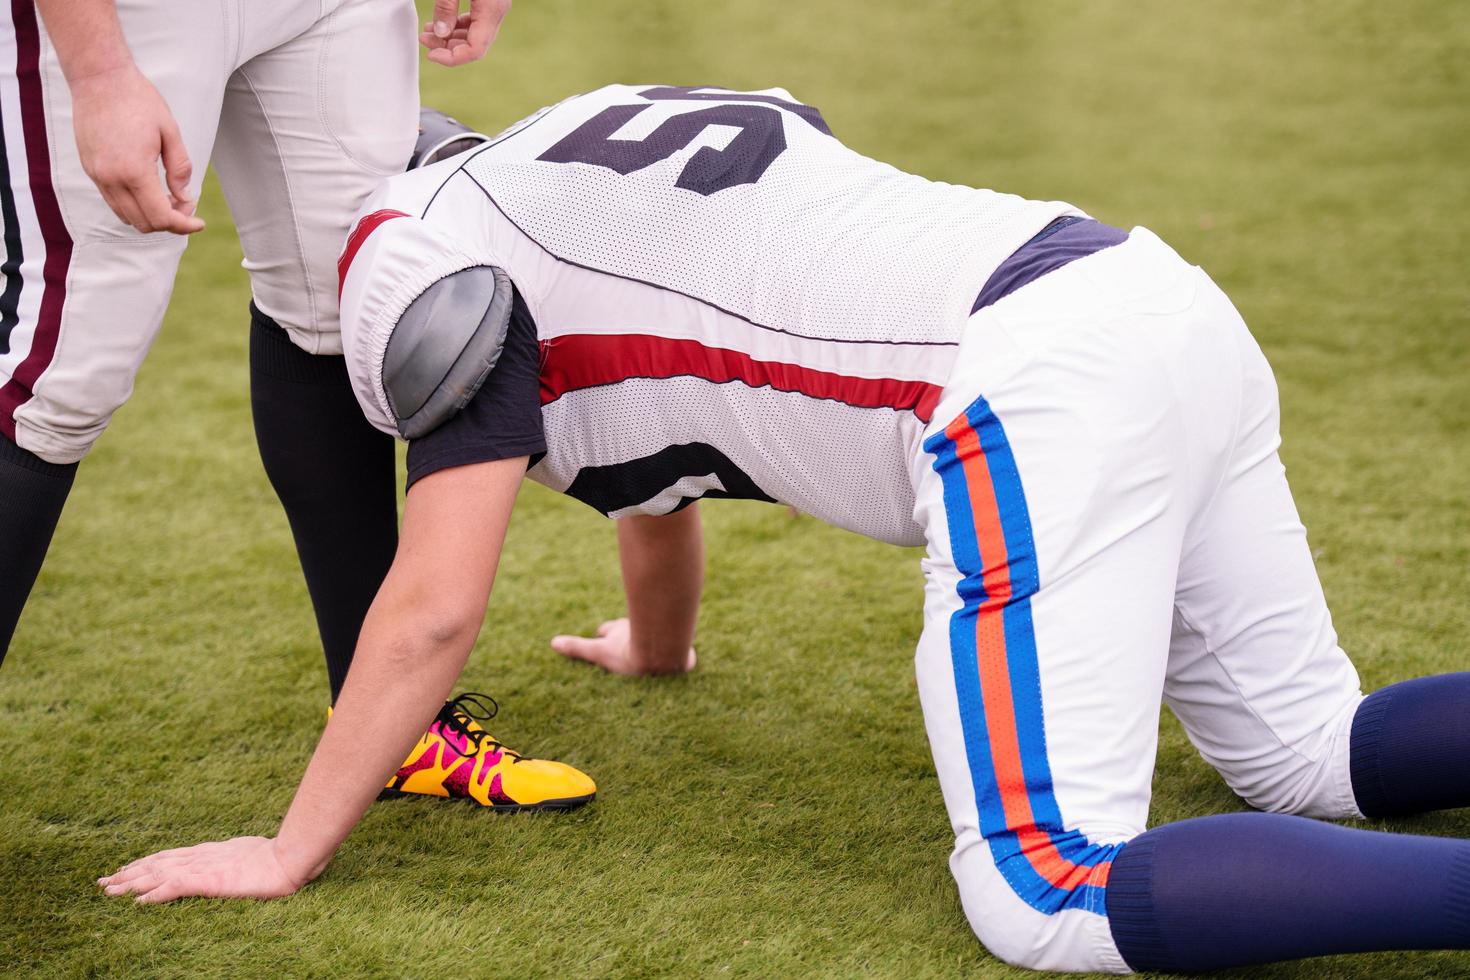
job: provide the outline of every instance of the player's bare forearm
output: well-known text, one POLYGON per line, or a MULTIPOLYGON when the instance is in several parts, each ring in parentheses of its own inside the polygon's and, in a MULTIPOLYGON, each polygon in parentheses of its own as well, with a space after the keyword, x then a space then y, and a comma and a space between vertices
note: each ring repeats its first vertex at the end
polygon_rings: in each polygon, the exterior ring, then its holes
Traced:
POLYGON ((140 233, 166 231, 185 236, 202 230, 205 224, 196 215, 190 185, 194 171, 180 129, 163 97, 133 61, 113 0, 38 0, 38 7, 70 88, 74 133, 81 165, 115 215, 140 233), (157 178, 160 159, 163 165, 163 182, 157 178))
POLYGON ((473 646, 479 623, 461 615, 426 612, 416 587, 395 583, 391 572, 364 623, 363 634, 348 678, 277 837, 277 850, 286 869, 304 883, 318 875, 435 716, 458 676, 473 646))
POLYGON ((354 661, 332 717, 318 745, 276 838, 241 838, 160 853, 134 862, 98 882, 112 895, 133 894, 149 904, 188 896, 272 898, 290 894, 319 874, 438 711, 469 654, 481 624, 526 457, 443 470, 419 481, 408 496, 399 547, 394 563, 365 620, 354 661))
POLYGON ((634 515, 618 521, 619 554, 629 613, 632 654, 653 673, 681 672, 687 668, 697 620, 704 576, 704 552, 701 522, 697 502, 676 513, 663 516, 634 515))
POLYGON ((462 670, 479 631, 524 463, 524 458, 441 471, 417 483, 407 501, 402 537, 395 561, 364 622, 362 639, 335 709, 283 824, 277 842, 287 868, 312 877, 319 873, 432 720, 462 670))
POLYGON ((117 14, 115 0, 37 0, 37 6, 65 76, 70 84, 112 71, 131 67, 133 63, 117 14))

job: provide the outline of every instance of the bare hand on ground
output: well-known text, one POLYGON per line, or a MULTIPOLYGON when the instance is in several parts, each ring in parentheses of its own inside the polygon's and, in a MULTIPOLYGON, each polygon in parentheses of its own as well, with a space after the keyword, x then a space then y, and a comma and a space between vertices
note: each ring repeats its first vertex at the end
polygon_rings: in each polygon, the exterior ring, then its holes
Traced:
POLYGON ((698 657, 692 647, 688 649, 686 659, 681 663, 657 664, 638 654, 632 649, 630 623, 626 617, 602 623, 595 637, 589 638, 570 635, 559 635, 551 638, 552 649, 568 658, 587 661, 611 673, 627 675, 649 675, 685 673, 694 669, 698 657))
POLYGON ((155 904, 190 897, 271 899, 292 895, 310 878, 306 875, 294 875, 286 869, 273 838, 242 837, 234 839, 163 851, 132 862, 97 882, 109 896, 133 895, 138 903, 155 904))

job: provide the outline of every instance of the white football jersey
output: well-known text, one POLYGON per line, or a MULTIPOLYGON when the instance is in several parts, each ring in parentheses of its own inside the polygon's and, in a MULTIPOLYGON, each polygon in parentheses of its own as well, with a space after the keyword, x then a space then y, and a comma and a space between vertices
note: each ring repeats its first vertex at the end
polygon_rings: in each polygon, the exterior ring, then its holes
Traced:
POLYGON ((478 263, 506 270, 536 322, 542 349, 542 408, 548 451, 528 475, 614 516, 667 513, 702 495, 778 500, 841 527, 893 543, 919 544, 909 472, 978 291, 1001 262, 1056 217, 1080 213, 1070 206, 926 180, 857 154, 833 137, 819 112, 777 88, 757 92, 619 85, 569 99, 521 122, 481 148, 390 180, 369 204, 342 257, 344 342, 360 401, 375 425, 393 432, 381 393, 381 349, 404 307, 436 278, 478 263))

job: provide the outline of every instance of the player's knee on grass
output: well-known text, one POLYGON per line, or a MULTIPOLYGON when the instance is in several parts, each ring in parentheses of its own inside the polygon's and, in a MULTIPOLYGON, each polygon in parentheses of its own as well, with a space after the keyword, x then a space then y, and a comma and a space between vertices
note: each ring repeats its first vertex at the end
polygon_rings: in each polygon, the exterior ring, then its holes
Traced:
POLYGON ((1096 888, 1093 901, 1042 911, 1037 905, 1047 906, 1046 896, 1031 895, 1043 901, 1032 903, 1021 897, 1026 884, 1012 880, 1003 866, 998 866, 988 843, 974 832, 962 832, 950 861, 966 917, 977 938, 990 954, 1013 966, 1040 971, 1126 973, 1129 969, 1117 950, 1103 907, 1103 888, 1096 888))

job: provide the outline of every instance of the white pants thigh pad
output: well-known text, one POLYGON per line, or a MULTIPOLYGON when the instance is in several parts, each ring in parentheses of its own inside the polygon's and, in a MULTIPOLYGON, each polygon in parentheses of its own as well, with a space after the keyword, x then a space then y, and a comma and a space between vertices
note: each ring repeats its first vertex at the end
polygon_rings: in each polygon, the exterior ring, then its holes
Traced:
POLYGON ((970 922, 990 951, 1010 962, 1043 969, 1126 972, 1107 923, 1104 896, 1111 860, 1146 825, 1161 702, 1167 685, 1190 732, 1235 786, 1231 765, 1272 773, 1312 805, 1340 807, 1348 779, 1345 755, 1330 750, 1343 718, 1358 701, 1356 675, 1335 643, 1303 537, 1250 517, 1291 509, 1284 475, 1262 476, 1260 459, 1275 460, 1274 387, 1259 382, 1270 373, 1239 317, 1213 283, 1143 228, 1125 242, 1065 266, 975 315, 914 469, 917 515, 927 532, 925 625, 915 660, 927 728, 957 841, 951 863, 970 922), (1176 679, 1171 644, 1180 600, 1199 611, 1196 628, 1232 642, 1185 641, 1187 678, 1176 679), (1291 567, 1290 601, 1265 593, 1248 575, 1257 559, 1267 568, 1291 567), (1249 557, 1218 574, 1208 541, 1228 534, 1249 557), (1291 700, 1272 699, 1273 682, 1292 687, 1291 700), (1250 677, 1249 685, 1223 685, 1221 672, 1250 677))
MULTIPOLYGON (((312 352, 339 353, 334 264, 352 214, 383 177, 403 167, 412 149, 418 104, 414 8, 407 0, 118 0, 118 13, 135 61, 164 97, 179 125, 194 168, 191 190, 196 196, 212 154, 240 232, 257 304, 282 323, 297 343, 312 352)), ((9 289, 0 289, 0 432, 48 461, 66 464, 82 457, 132 391, 134 377, 160 326, 185 239, 165 233, 139 235, 114 216, 82 169, 74 138, 69 90, 43 25, 23 6, 0 10, 0 104, 6 172, 3 191, 9 289)), ((220 311, 222 321, 239 324, 238 314, 220 311)))

